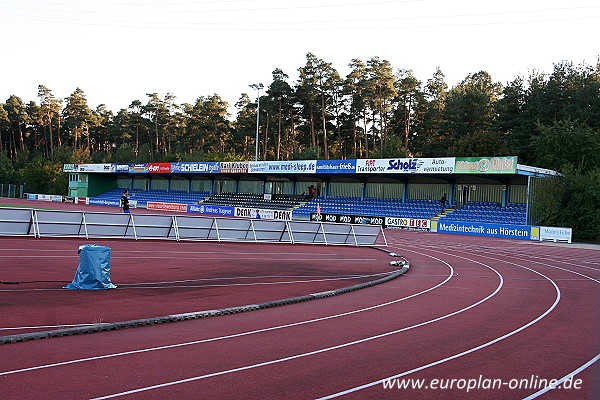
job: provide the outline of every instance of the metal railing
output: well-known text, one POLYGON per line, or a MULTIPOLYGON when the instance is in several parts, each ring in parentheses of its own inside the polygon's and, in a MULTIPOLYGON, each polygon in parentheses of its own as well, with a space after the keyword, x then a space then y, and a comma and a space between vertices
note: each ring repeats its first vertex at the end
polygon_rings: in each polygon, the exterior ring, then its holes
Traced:
POLYGON ((379 245, 388 246, 381 226, 294 221, 263 220, 181 215, 167 215, 133 214, 14 208, 0 208, 0 236, 66 237, 93 238, 152 239, 198 241, 217 241, 320 244, 331 245, 371 246, 378 242, 379 245))
POLYGON ((0 184, 0 197, 15 198, 21 198, 23 193, 23 185, 9 184, 0 184))

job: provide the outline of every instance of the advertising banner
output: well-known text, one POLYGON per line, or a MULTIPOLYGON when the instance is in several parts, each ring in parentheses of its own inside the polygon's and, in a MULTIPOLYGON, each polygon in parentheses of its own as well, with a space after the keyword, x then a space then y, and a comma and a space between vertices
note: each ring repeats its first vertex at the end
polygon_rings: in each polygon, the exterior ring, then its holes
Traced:
POLYGON ((248 173, 316 173, 316 160, 300 160, 298 161, 252 161, 248 163, 248 173))
POLYGON ((113 173, 114 171, 114 164, 79 164, 77 173, 78 172, 86 172, 107 173, 113 173))
POLYGON ((187 212, 192 213, 198 213, 208 215, 231 216, 235 216, 235 208, 233 207, 222 206, 204 205, 188 205, 188 209, 187 212))
POLYGON ((51 195, 51 201, 54 202, 63 202, 63 196, 61 195, 51 195))
POLYGON ((449 222, 432 220, 431 223, 431 230, 432 232, 491 237, 531 240, 539 240, 539 228, 525 225, 493 224, 474 222, 449 222))
POLYGON ((27 197, 27 199, 30 200, 37 200, 38 195, 36 194, 29 194, 28 192, 27 197))
POLYGON ((517 156, 509 156, 505 157, 456 157, 455 173, 492 174, 512 174, 516 173, 517 161, 517 156))
POLYGON ((553 227, 539 226, 539 232, 540 240, 545 241, 564 242, 571 243, 572 239, 572 228, 558 227, 553 227))
POLYGON ((115 172, 119 172, 124 173, 122 172, 128 173, 130 168, 129 164, 115 164, 115 172))
POLYGON ((405 229, 425 230, 429 230, 432 222, 428 219, 401 218, 393 217, 385 217, 385 226, 390 227, 395 227, 405 229))
POLYGON ((454 172, 455 162, 455 158, 451 157, 445 158, 407 158, 385 159, 360 159, 356 160, 356 173, 390 173, 397 174, 401 173, 442 174, 450 174, 454 172))
POLYGON ((170 203, 154 202, 148 202, 147 205, 147 209, 152 210, 174 211, 177 212, 187 212, 188 206, 187 204, 170 203))
POLYGON ((220 162, 180 162, 178 163, 171 163, 171 173, 220 173, 220 162))
POLYGON ((88 204, 93 205, 113 206, 120 207, 120 200, 104 199, 98 199, 90 198, 88 204))
POLYGON ((51 195, 41 194, 37 194, 37 200, 46 201, 52 201, 52 197, 51 195))
POLYGON ((248 162, 243 161, 245 162, 220 162, 220 172, 223 173, 248 173, 248 162))
POLYGON ((79 165, 77 164, 63 164, 63 172, 78 172, 79 168, 79 165))
POLYGON ((285 220, 292 220, 292 212, 284 210, 263 209, 249 208, 242 208, 236 207, 234 216, 238 217, 258 219, 285 220))
POLYGON ((151 173, 170 173, 170 168, 171 164, 169 163, 152 163, 148 164, 148 172, 151 173))
POLYGON ((149 169, 149 164, 147 163, 137 163, 135 164, 129 164, 129 173, 148 173, 149 169))
POLYGON ((77 197, 76 199, 76 203, 79 204, 89 204, 89 199, 86 197, 77 197))
POLYGON ((383 226, 385 222, 385 218, 377 216, 363 216, 355 215, 335 214, 311 213, 311 221, 320 222, 342 223, 349 224, 374 225, 379 225, 383 226))
POLYGON ((316 173, 356 173, 356 160, 317 160, 316 165, 316 173))

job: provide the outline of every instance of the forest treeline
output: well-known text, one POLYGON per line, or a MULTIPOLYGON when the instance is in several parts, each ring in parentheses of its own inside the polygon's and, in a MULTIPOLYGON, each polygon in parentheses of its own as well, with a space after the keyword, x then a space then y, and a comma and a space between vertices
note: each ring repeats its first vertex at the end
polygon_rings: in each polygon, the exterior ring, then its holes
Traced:
MULTIPOLYGON (((583 199, 597 209, 600 202, 600 59, 596 65, 578 64, 567 61, 556 63, 551 74, 534 71, 504 84, 497 82, 485 71, 470 74, 453 87, 449 87, 441 69, 437 68, 429 79, 421 81, 408 69, 394 69, 388 61, 375 57, 365 61, 354 59, 349 63, 349 73, 344 77, 328 62, 309 52, 305 65, 298 68, 298 79, 292 82, 285 72, 276 67, 271 80, 260 93, 258 159, 268 160, 517 155, 520 163, 557 170, 574 179, 583 179, 590 191, 583 199)), ((38 101, 23 102, 15 93, 0 104, 0 183, 26 183, 30 191, 65 193, 67 181, 60 170, 62 163, 254 160, 258 92, 243 93, 232 109, 218 94, 199 96, 194 104, 176 102, 175 94, 148 93, 146 99, 134 99, 126 109, 109 110, 104 104, 90 108, 83 90, 77 87, 67 98, 57 98, 48 87, 38 85, 38 101)), ((555 224, 564 223, 555 212, 555 224)), ((554 204, 557 210, 567 206, 554 204)))

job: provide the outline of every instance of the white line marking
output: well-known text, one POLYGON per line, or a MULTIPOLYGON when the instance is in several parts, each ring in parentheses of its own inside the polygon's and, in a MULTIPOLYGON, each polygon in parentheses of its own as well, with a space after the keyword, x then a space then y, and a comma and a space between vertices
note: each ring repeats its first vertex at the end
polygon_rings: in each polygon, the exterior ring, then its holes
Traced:
POLYGON ((433 256, 428 256, 448 266, 450 273, 443 281, 429 288, 411 295, 387 302, 364 308, 338 314, 331 315, 314 319, 265 328, 212 338, 169 345, 110 354, 79 359, 13 370, 0 372, 0 376, 42 369, 55 367, 83 362, 149 352, 174 348, 210 342, 246 336, 266 332, 318 322, 363 312, 391 305, 426 293, 436 289, 445 284, 452 278, 454 270, 450 264, 433 256))

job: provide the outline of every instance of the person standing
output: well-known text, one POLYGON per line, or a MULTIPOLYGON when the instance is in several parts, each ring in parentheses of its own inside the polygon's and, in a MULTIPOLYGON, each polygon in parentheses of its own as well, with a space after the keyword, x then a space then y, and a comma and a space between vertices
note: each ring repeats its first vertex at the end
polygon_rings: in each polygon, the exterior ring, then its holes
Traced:
POLYGON ((125 190, 122 197, 121 198, 121 207, 124 213, 130 213, 130 209, 128 195, 128 190, 125 190))

